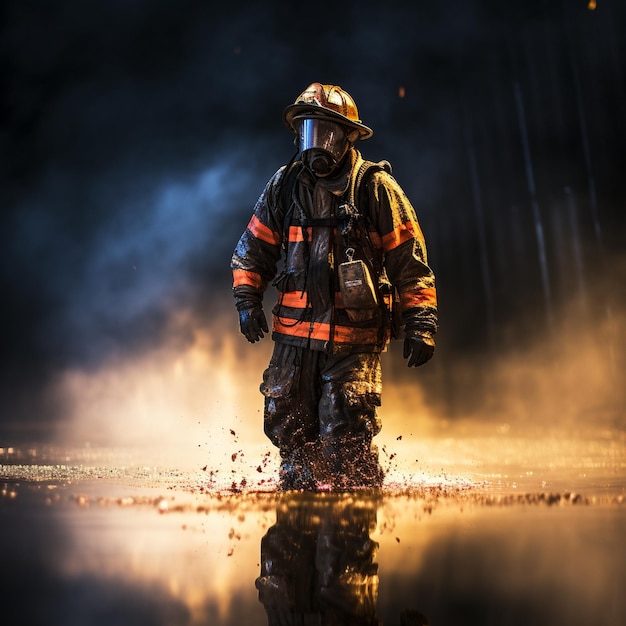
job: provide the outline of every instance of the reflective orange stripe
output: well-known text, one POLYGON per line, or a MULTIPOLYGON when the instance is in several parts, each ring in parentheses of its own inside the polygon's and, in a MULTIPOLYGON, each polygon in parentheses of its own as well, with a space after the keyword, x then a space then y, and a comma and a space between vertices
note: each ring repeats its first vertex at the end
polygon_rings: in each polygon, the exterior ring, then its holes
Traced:
POLYGON ((284 293, 278 293, 278 301, 281 305, 292 308, 307 308, 307 298, 306 293, 298 292, 288 292, 284 293))
POLYGON ((273 321, 273 330, 280 333, 300 337, 316 339, 325 341, 329 339, 329 334, 330 324, 303 322, 297 322, 293 319, 274 316, 273 321))
MULTIPOLYGON (((293 292, 287 292, 283 293, 279 292, 278 297, 278 301, 281 305, 292 308, 297 308, 301 309, 306 308, 310 308, 311 304, 307 304, 307 296, 298 290, 293 292)), ((335 308, 344 308, 342 300, 341 292, 335 292, 335 308)))
MULTIPOLYGON (((303 229, 299 226, 290 226, 288 233, 288 239, 290 243, 297 242, 301 242, 305 241, 303 234, 303 229)), ((312 228, 307 226, 306 230, 307 236, 307 240, 310 241, 312 240, 312 228)))
POLYGON ((257 238, 270 244, 275 245, 279 245, 281 242, 281 237, 279 233, 273 231, 262 223, 255 215, 253 215, 247 227, 250 232, 257 238))
POLYGON ((365 329, 359 328, 354 328, 343 326, 337 326, 336 325, 334 339, 339 342, 347 342, 359 344, 372 344, 378 342, 378 328, 365 329))
POLYGON ((242 270, 235 269, 233 272, 233 287, 245 285, 254 287, 259 289, 263 288, 264 282, 262 278, 258 273, 242 270))
POLYGON ((429 306, 436 307, 437 303, 436 291, 435 288, 425 288, 414 291, 410 291, 400 294, 402 307, 404 309, 421 306, 429 306))
MULTIPOLYGON (((273 330, 279 333, 293 336, 325 341, 329 340, 330 334, 330 324, 326 323, 321 323, 299 322, 294 324, 295 320, 288 318, 274 316, 273 321, 273 330)), ((339 325, 334 327, 334 340, 341 343, 370 344, 374 344, 378 342, 378 328, 355 328, 339 325)))
POLYGON ((383 247, 386 252, 394 249, 410 239, 417 238, 421 239, 423 236, 419 228, 420 227, 413 222, 407 222, 397 227, 392 232, 387 234, 382 237, 382 241, 383 247))

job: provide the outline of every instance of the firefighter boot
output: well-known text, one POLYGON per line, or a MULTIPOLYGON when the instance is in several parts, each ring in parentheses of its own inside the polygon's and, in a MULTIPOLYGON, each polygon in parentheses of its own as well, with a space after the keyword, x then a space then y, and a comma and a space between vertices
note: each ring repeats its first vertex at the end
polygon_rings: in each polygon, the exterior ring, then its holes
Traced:
POLYGON ((323 445, 324 456, 327 462, 334 490, 348 491, 361 488, 380 488, 383 482, 384 473, 379 463, 377 447, 371 443, 371 436, 357 436, 345 435, 332 443, 323 445))
POLYGON ((324 461, 319 452, 319 444, 311 442, 296 448, 288 450, 280 448, 281 462, 279 472, 280 489, 284 491, 294 490, 303 491, 317 491, 324 484, 327 474, 324 461))

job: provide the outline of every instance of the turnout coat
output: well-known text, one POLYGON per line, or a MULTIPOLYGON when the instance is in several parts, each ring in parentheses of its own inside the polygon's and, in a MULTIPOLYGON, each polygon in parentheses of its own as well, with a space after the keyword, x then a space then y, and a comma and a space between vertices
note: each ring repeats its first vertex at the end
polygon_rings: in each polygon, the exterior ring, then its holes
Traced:
POLYGON ((261 300, 270 283, 277 289, 277 299, 273 308, 272 337, 274 341, 333 354, 382 351, 398 332, 393 328, 409 323, 412 330, 433 335, 437 329, 437 307, 434 273, 428 265, 425 241, 413 207, 387 167, 364 160, 358 150, 352 147, 338 173, 331 178, 315 178, 299 161, 279 169, 269 180, 255 205, 252 216, 232 255, 233 293, 238 302, 261 300), (363 279, 374 297, 364 305, 347 302, 351 284, 363 279), (350 274, 356 260, 366 274, 350 274))

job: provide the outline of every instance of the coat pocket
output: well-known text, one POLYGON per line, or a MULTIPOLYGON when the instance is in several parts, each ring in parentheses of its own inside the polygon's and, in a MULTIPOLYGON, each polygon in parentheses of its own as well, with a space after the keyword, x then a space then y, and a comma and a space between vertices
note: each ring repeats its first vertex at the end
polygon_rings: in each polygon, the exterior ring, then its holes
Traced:
POLYGON ((284 344, 276 344, 274 352, 268 366, 263 374, 263 380, 260 386, 260 390, 263 395, 268 398, 282 398, 290 395, 296 378, 297 368, 297 352, 294 347, 284 344))

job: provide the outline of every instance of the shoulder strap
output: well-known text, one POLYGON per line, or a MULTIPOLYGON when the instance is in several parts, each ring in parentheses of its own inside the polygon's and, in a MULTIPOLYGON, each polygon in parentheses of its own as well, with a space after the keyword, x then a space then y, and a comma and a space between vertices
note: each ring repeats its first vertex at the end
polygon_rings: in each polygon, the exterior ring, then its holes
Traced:
POLYGON ((391 165, 388 160, 383 160, 376 162, 365 160, 359 155, 355 167, 356 173, 352 178, 349 196, 349 204, 359 208, 362 184, 367 175, 369 175, 375 171, 385 171, 391 175, 392 169, 391 165))
POLYGON ((362 194, 367 177, 377 171, 383 171, 391 172, 391 166, 388 161, 375 162, 362 159, 360 152, 353 166, 350 184, 344 204, 340 205, 339 209, 344 220, 341 232, 344 242, 353 239, 366 250, 371 266, 379 277, 383 272, 381 253, 372 242, 369 232, 372 227, 372 221, 366 195, 362 194))
POLYGON ((362 192, 368 177, 376 171, 384 171, 391 175, 392 167, 388 160, 382 160, 378 162, 364 161, 360 165, 351 189, 350 201, 354 207, 357 200, 357 209, 366 225, 363 234, 370 251, 372 265, 376 272, 378 279, 377 286, 387 312, 389 328, 389 339, 398 339, 402 337, 402 331, 403 321, 401 315, 400 299, 396 288, 392 286, 387 276, 380 253, 373 244, 367 231, 370 221, 370 213, 366 198, 362 192))

